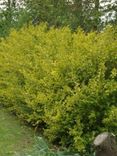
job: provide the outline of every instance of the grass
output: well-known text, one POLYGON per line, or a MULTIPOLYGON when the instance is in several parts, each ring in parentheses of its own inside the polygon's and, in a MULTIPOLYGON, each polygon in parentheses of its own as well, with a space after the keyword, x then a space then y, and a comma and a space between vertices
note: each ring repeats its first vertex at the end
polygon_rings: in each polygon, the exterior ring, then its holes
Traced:
POLYGON ((34 143, 34 131, 27 127, 22 124, 21 123, 18 119, 11 115, 12 114, 7 113, 5 109, 1 109, 0 112, 0 156, 10 156, 21 155, 20 153, 31 149, 34 143))
MULTIPOLYGON (((58 154, 49 149, 48 145, 46 143, 43 139, 42 137, 35 137, 35 135, 32 129, 29 128, 22 124, 21 123, 16 117, 9 113, 4 109, 0 109, 0 156, 57 156, 61 154, 60 153, 58 154)), ((61 155, 62 156, 62 153, 61 155)))

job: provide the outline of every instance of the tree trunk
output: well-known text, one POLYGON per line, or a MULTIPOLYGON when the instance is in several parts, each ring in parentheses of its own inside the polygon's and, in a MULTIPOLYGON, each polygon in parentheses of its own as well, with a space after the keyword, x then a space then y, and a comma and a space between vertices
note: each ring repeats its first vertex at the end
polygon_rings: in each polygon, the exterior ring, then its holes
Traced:
POLYGON ((99 8, 100 6, 100 0, 95 0, 95 23, 93 27, 93 30, 96 31, 98 30, 98 26, 100 22, 99 8))
POLYGON ((99 7, 100 3, 99 0, 95 0, 95 10, 98 11, 99 11, 99 7))

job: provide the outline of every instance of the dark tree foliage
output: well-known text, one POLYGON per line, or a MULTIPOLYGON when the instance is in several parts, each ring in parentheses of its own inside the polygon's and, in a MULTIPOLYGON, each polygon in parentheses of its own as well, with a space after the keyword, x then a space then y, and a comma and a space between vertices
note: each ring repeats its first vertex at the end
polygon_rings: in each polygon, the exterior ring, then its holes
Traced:
POLYGON ((0 36, 7 36, 11 28, 15 28, 17 29, 21 28, 24 24, 28 24, 31 23, 35 25, 40 24, 38 23, 44 22, 48 23, 48 27, 53 26, 58 28, 59 27, 68 26, 74 31, 79 27, 80 27, 87 32, 95 30, 98 31, 102 30, 106 25, 110 24, 114 25, 117 24, 117 0, 113 1, 114 0, 6 0, 1 2, 0 6, 2 6, 0 10, 0 36))
POLYGON ((117 3, 116 1, 114 2, 111 0, 111 2, 106 2, 109 0, 104 1, 104 0, 99 1, 99 0, 53 0, 25 0, 26 4, 26 8, 28 9, 30 16, 30 20, 31 18, 34 24, 38 24, 41 22, 47 22, 50 26, 54 25, 53 26, 57 27, 69 25, 69 26, 72 30, 76 30, 79 26, 83 28, 86 31, 96 30, 100 30, 106 25, 109 23, 113 23, 112 24, 116 23, 117 18, 116 17, 117 10, 116 9, 117 3), (102 17, 104 17, 104 20, 102 20, 102 17))
POLYGON ((29 21, 28 12, 24 7, 24 2, 23 0, 17 1, 19 0, 5 0, 0 3, 0 37, 4 37, 8 35, 10 31, 10 29, 14 28, 18 29, 20 28, 29 21))

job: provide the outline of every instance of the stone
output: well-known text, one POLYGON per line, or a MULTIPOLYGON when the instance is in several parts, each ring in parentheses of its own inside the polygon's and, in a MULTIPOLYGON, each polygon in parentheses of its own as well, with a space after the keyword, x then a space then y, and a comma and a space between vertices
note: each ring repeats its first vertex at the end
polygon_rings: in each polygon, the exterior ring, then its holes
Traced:
POLYGON ((117 156, 117 149, 116 138, 114 134, 106 132, 102 133, 96 137, 93 143, 94 144, 95 152, 96 156, 117 156))

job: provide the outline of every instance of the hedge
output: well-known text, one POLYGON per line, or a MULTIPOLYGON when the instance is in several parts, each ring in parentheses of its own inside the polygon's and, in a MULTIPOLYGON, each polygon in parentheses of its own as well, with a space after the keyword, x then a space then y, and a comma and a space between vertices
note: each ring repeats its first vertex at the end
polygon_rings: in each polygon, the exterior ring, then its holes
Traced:
POLYGON ((87 34, 78 28, 76 32, 71 32, 69 28, 66 27, 59 29, 52 28, 48 30, 45 24, 41 24, 40 26, 32 27, 34 26, 25 27, 18 31, 12 30, 10 35, 5 39, 1 39, 0 46, 0 104, 3 105, 13 112, 21 119, 29 123, 33 126, 43 129, 43 135, 52 143, 84 154, 90 152, 90 148, 92 141, 96 135, 103 131, 109 131, 115 133, 117 136, 117 27, 107 27, 104 31, 99 33, 95 32, 91 32, 87 34))

